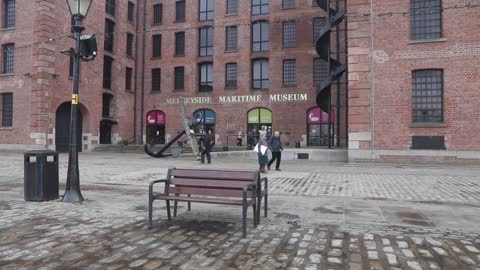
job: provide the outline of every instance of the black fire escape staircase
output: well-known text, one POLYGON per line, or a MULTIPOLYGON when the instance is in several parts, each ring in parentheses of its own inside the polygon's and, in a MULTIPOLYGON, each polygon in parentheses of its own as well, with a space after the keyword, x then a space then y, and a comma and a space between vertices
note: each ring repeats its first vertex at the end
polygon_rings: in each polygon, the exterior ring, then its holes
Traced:
MULTIPOLYGON (((333 0, 315 0, 319 7, 327 13, 326 20, 320 29, 318 35, 319 37, 316 42, 316 50, 320 59, 328 63, 329 70, 328 75, 325 79, 318 84, 316 91, 316 102, 320 109, 328 113, 330 119, 331 106, 332 108, 331 99, 331 86, 338 81, 347 69, 346 63, 342 63, 336 57, 332 57, 336 54, 331 51, 331 31, 336 29, 337 36, 339 31, 338 28, 340 24, 346 18, 346 11, 341 11, 331 8, 333 0)), ((329 148, 333 147, 333 135, 331 133, 330 120, 328 129, 329 137, 329 148)), ((337 43, 337 56, 339 49, 337 43)), ((338 44, 338 36, 337 38, 337 42, 338 44)), ((336 6, 338 7, 338 2, 336 6)))

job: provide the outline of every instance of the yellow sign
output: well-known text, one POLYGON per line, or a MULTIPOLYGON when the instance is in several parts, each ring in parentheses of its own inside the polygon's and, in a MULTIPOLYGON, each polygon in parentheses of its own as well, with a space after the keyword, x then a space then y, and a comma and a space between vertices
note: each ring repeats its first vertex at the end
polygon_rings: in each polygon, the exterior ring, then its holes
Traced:
POLYGON ((79 98, 78 99, 78 94, 72 94, 72 104, 78 104, 79 98))

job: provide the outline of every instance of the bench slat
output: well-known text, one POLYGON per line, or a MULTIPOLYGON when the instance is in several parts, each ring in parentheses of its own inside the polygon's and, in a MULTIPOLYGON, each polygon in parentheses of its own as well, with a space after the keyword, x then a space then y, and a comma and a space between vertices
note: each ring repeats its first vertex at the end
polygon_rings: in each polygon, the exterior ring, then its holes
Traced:
MULTIPOLYGON (((240 181, 217 180, 211 179, 202 179, 182 178, 178 178, 176 177, 171 179, 171 184, 178 186, 186 186, 197 187, 212 188, 235 189, 243 189, 247 184, 246 182, 240 181)), ((253 183, 253 178, 249 181, 253 183)))
MULTIPOLYGON (((216 189, 197 188, 193 187, 185 187, 181 186, 183 187, 170 187, 169 192, 174 194, 180 194, 201 195, 208 196, 231 197, 239 197, 239 198, 243 197, 243 191, 241 190, 216 189)), ((247 197, 251 198, 252 194, 252 191, 247 191, 247 197)))
POLYGON ((187 178, 211 179, 225 180, 246 181, 251 181, 256 177, 256 172, 240 171, 231 171, 209 170, 204 170, 182 169, 174 169, 172 176, 176 177, 187 178))
MULTIPOLYGON (((213 204, 234 205, 241 205, 243 204, 242 200, 223 200, 219 199, 203 198, 196 198, 188 197, 174 196, 162 194, 154 193, 154 197, 157 199, 161 199, 166 200, 191 202, 206 203, 213 204)), ((247 206, 249 206, 253 204, 253 200, 251 199, 247 199, 247 206)))

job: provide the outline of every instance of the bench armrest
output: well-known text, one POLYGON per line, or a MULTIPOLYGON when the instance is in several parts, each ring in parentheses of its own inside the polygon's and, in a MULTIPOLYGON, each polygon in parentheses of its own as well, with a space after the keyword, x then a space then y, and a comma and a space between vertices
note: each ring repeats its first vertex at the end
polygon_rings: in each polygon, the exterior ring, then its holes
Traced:
POLYGON ((149 194, 153 194, 153 185, 156 183, 165 182, 166 184, 166 179, 162 179, 164 180, 155 180, 150 182, 149 187, 149 194))

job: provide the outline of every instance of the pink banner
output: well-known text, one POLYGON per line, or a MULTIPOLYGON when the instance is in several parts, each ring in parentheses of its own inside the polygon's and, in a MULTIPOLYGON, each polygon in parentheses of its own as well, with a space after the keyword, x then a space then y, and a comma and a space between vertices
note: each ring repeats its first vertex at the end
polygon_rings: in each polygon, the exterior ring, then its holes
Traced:
MULTIPOLYGON (((307 123, 310 124, 327 124, 328 122, 328 113, 327 113, 323 111, 318 107, 317 107, 310 109, 307 114, 307 123)), ((333 123, 335 122, 335 114, 333 110, 331 112, 330 118, 330 122, 333 123)))
POLYGON ((165 113, 161 111, 151 111, 147 113, 146 121, 146 125, 165 125, 165 113))

